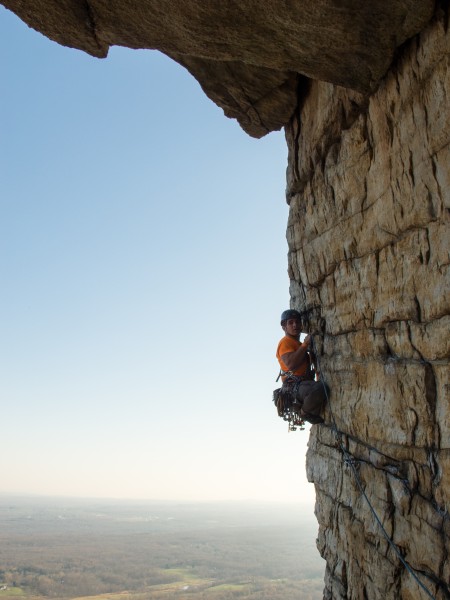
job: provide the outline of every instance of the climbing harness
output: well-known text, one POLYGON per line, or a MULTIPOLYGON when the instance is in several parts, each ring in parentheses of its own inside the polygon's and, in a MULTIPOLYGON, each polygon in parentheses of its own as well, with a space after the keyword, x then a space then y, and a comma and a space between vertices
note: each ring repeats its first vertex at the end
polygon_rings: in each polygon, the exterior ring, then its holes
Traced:
MULTIPOLYGON (((332 429, 335 433, 339 448, 342 454, 344 462, 352 471, 361 494, 364 498, 375 520, 379 526, 383 535, 403 565, 416 582, 422 589, 432 600, 436 600, 435 596, 426 587, 403 557, 399 549, 388 534, 365 491, 364 487, 361 481, 358 470, 358 461, 345 447, 342 438, 342 432, 338 429, 332 408, 326 385, 322 375, 320 379, 324 388, 327 403, 331 417, 332 423, 332 429)), ((316 350, 313 336, 310 334, 312 350, 313 350, 319 371, 322 373, 320 367, 318 354, 316 350)), ((303 313, 309 322, 309 310, 303 313)))
POLYGON ((277 409, 278 416, 288 422, 288 431, 305 430, 305 420, 301 417, 302 402, 298 402, 297 398, 299 387, 302 382, 314 380, 314 374, 310 368, 303 376, 296 376, 290 371, 281 371, 276 380, 277 382, 281 376, 285 377, 281 388, 274 390, 273 395, 273 401, 277 409))

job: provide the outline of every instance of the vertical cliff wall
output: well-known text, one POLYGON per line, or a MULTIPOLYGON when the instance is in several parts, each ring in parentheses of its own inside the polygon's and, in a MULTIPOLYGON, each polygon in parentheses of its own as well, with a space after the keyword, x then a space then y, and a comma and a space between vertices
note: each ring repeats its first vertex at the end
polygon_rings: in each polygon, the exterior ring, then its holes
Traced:
POLYGON ((310 81, 300 90, 303 99, 287 129, 289 156, 287 196, 290 203, 288 234, 292 307, 307 311, 310 329, 314 332, 321 369, 331 389, 325 424, 311 428, 306 470, 317 491, 316 514, 319 524, 318 549, 327 562, 324 597, 336 599, 409 599, 430 597, 407 570, 383 534, 361 490, 365 493, 388 535, 433 598, 450 598, 450 370, 450 303, 449 282, 450 244, 449 47, 448 14, 440 10, 435 20, 416 37, 402 47, 376 93, 368 97, 322 82, 310 81))

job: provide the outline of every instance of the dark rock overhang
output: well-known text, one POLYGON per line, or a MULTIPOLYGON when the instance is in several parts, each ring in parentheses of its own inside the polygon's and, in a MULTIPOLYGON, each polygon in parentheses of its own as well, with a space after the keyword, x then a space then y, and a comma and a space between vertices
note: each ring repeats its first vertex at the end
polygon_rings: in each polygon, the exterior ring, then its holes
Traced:
POLYGON ((186 67, 198 81, 207 95, 230 117, 236 118, 244 130, 252 136, 259 137, 286 124, 298 102, 298 80, 303 76, 333 83, 366 94, 374 90, 391 63, 397 47, 421 30, 433 16, 435 0, 223 0, 2 0, 3 5, 14 12, 29 25, 60 44, 79 49, 99 58, 105 58, 110 47, 116 45, 137 49, 158 49, 186 67))

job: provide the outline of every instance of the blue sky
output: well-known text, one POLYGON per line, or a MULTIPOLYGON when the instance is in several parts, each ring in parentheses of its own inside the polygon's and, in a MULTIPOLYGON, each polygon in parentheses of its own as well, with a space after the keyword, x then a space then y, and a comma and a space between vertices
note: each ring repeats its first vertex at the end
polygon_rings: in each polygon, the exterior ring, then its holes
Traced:
POLYGON ((158 52, 112 48, 107 59, 100 60, 49 41, 0 6, 1 83, 0 150, 1 201, 0 274, 2 280, 0 386, 3 407, 1 492, 82 496, 198 500, 256 500, 313 502, 313 489, 303 474, 308 431, 287 434, 287 425, 277 417, 271 399, 277 373, 275 350, 281 334, 279 315, 289 304, 285 232, 288 212, 284 197, 287 150, 283 132, 275 132, 258 141, 249 137, 208 98, 187 71, 158 52))

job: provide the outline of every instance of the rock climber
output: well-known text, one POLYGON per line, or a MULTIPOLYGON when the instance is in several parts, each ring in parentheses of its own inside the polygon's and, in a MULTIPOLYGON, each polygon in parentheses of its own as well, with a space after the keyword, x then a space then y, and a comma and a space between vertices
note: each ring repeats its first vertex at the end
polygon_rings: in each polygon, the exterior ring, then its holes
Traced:
POLYGON ((312 424, 322 423, 323 419, 320 415, 325 404, 326 392, 323 382, 315 381, 314 373, 311 367, 311 339, 309 334, 302 343, 300 337, 302 326, 301 314, 296 310, 290 309, 284 311, 281 316, 281 326, 285 333, 278 345, 276 355, 280 365, 283 390, 292 395, 293 403, 298 405, 300 410, 299 414, 302 419, 312 424))

